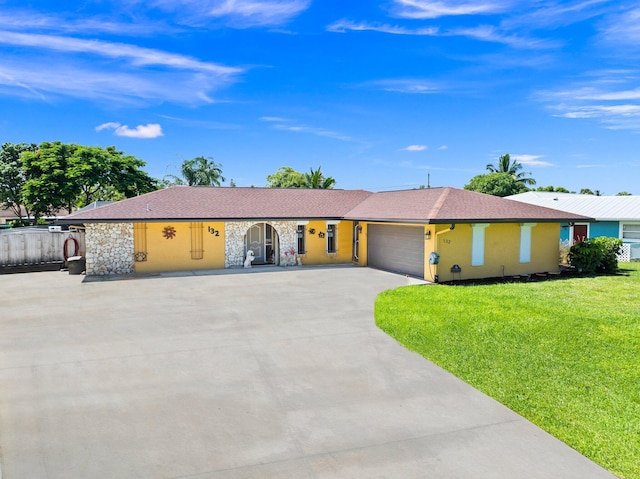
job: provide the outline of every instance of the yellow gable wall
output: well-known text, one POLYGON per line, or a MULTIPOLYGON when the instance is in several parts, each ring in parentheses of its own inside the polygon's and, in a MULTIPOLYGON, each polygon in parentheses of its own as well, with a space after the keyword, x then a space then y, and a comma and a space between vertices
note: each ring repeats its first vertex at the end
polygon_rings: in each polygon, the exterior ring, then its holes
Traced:
MULTIPOLYGON (((436 269, 431 265, 431 271, 439 276, 440 281, 497 277, 558 271, 560 224, 539 223, 531 229, 531 258, 529 262, 520 263, 520 236, 521 228, 518 222, 508 224, 490 224, 485 230, 484 266, 471 266, 472 246, 472 226, 468 224, 457 224, 453 230, 449 230, 449 225, 437 225, 436 250, 440 255, 440 261, 436 269), (452 273, 451 268, 455 263, 461 267, 461 273, 452 273)), ((431 280, 426 266, 425 271, 426 280, 431 280)))
POLYGON ((326 248, 326 240, 327 224, 326 220, 316 221, 310 221, 305 226, 306 253, 299 255, 303 265, 336 264, 337 263, 350 263, 352 259, 353 222, 344 220, 340 221, 337 225, 337 253, 327 253, 326 248), (313 229, 314 233, 310 233, 313 229))
POLYGON ((137 224, 134 230, 134 239, 135 249, 144 248, 144 236, 146 236, 146 243, 147 261, 135 261, 135 272, 151 272, 189 270, 224 268, 225 251, 224 222, 203 222, 195 223, 166 221, 168 222, 137 224), (176 235, 171 239, 164 237, 163 232, 166 227, 173 227, 176 235), (192 255, 197 258, 200 248, 202 259, 193 259, 192 255))

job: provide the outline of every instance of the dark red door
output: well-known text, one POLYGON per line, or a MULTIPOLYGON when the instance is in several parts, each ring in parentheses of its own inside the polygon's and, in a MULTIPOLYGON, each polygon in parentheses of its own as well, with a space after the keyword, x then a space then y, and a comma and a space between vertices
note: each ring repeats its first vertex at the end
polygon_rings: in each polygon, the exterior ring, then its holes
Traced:
POLYGON ((576 224, 573 228, 573 243, 579 243, 587 239, 587 235, 588 225, 584 224, 579 224, 581 225, 576 224))

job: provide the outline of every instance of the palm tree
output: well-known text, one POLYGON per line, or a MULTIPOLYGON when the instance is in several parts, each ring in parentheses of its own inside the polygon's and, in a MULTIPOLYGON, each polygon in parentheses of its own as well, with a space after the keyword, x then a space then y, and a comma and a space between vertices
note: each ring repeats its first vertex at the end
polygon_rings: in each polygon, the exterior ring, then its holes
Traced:
POLYGON ((525 176, 532 174, 529 172, 520 171, 524 167, 516 160, 511 161, 509 153, 499 157, 497 165, 489 164, 485 165, 487 170, 492 173, 508 173, 519 183, 525 185, 535 185, 536 181, 532 178, 525 176))
POLYGON ((222 165, 217 163, 210 157, 199 156, 190 160, 184 160, 181 166, 181 177, 173 175, 166 175, 173 180, 173 184, 178 185, 182 185, 186 184, 190 186, 219 186, 226 180, 222 175, 222 165))
POLYGON ((325 177, 321 171, 321 167, 318 167, 318 169, 314 171, 311 167, 310 172, 305 174, 306 188, 317 189, 332 189, 336 181, 333 177, 325 177))

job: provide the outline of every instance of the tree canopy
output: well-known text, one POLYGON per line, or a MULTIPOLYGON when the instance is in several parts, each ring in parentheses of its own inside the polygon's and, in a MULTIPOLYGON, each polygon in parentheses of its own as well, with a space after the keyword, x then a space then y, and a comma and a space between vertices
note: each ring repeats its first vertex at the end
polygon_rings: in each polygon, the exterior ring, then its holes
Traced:
POLYGON ((332 177, 325 177, 319 166, 315 171, 312 167, 308 173, 302 173, 288 166, 282 166, 273 174, 267 176, 267 187, 274 188, 299 188, 322 189, 332 189, 337 181, 332 177))
POLYGON ((310 168, 310 172, 305 174, 306 186, 307 188, 318 189, 332 189, 336 181, 333 177, 325 177, 321 170, 321 166, 316 169, 310 168))
POLYGON ((25 201, 23 189, 26 179, 24 170, 22 166, 21 153, 29 151, 36 151, 38 145, 21 143, 17 144, 5 143, 0 148, 0 206, 11 210, 18 218, 22 218, 23 208, 28 218, 30 214, 29 208, 25 201))
POLYGON ((12 203, 11 209, 21 218, 20 205, 26 209, 27 217, 33 216, 36 220, 45 214, 54 212, 63 208, 69 211, 99 200, 117 200, 152 191, 157 188, 157 181, 141 169, 146 164, 134 156, 126 155, 112 147, 102 148, 57 142, 44 142, 39 145, 13 144, 4 143, 0 157, 0 196, 4 204, 12 203), (3 181, 8 178, 12 178, 12 183, 3 181))
POLYGON ((478 175, 472 178, 468 184, 464 186, 464 189, 474 191, 491 195, 503 197, 528 191, 528 188, 523 184, 515 179, 510 173, 504 172, 495 172, 493 173, 478 175))
POLYGON ((496 165, 490 164, 486 164, 486 169, 491 173, 506 173, 512 176, 515 180, 517 182, 524 185, 535 185, 536 181, 528 176, 532 173, 521 171, 524 167, 516 160, 511 160, 509 153, 504 155, 500 156, 496 165))
POLYGON ((222 174, 222 165, 217 163, 210 157, 199 156, 189 160, 184 160, 181 166, 180 171, 181 176, 171 175, 167 175, 171 184, 177 185, 200 186, 215 186, 219 187, 226 180, 222 174))
POLYGON ((266 186, 270 188, 306 188, 306 179, 304 174, 295 170, 291 167, 287 166, 282 166, 274 173, 267 176, 267 182, 266 186))
POLYGON ((575 191, 572 192, 565 188, 561 186, 555 187, 551 185, 544 187, 541 186, 536 188, 536 191, 545 192, 554 192, 571 193, 575 193, 575 191))

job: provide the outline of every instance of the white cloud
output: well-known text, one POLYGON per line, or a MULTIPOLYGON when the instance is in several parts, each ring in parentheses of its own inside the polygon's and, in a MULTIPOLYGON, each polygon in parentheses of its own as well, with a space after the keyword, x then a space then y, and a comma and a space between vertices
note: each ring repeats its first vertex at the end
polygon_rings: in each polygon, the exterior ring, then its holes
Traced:
POLYGON ((640 130, 640 87, 636 87, 640 79, 640 72, 625 70, 612 71, 607 70, 588 73, 584 75, 588 80, 558 90, 544 91, 538 93, 535 98, 547 104, 548 108, 554 111, 556 116, 569 119, 596 120, 608 129, 640 130))
POLYGON ((276 26, 285 24, 309 7, 311 0, 155 0, 151 4, 162 9, 174 12, 186 23, 193 24, 201 24, 209 19, 220 19, 230 26, 238 28, 243 28, 265 26, 276 26))
POLYGON ((628 46, 637 49, 640 42, 640 8, 636 8, 624 12, 618 15, 613 15, 609 17, 604 25, 600 34, 602 39, 609 43, 628 46))
POLYGON ((387 80, 380 80, 367 83, 374 87, 386 91, 399 93, 416 94, 431 94, 439 92, 443 89, 440 85, 426 80, 418 79, 389 79, 387 80))
POLYGON ((161 66, 176 69, 199 71, 221 75, 230 75, 241 72, 238 68, 224 66, 213 63, 203 62, 184 55, 170 53, 159 50, 140 47, 128 44, 79 39, 70 37, 35 34, 28 34, 0 31, 0 44, 4 44, 70 53, 92 54, 104 57, 127 60, 136 66, 161 66))
POLYGON ((146 139, 155 138, 163 136, 161 125, 154 123, 143 125, 139 125, 132 129, 127 125, 122 125, 116 122, 107 122, 96 127, 96 131, 101 131, 105 129, 113 129, 115 135, 124 137, 146 139))
POLYGON ((393 12, 396 16, 405 18, 418 19, 432 19, 447 16, 474 15, 483 14, 491 14, 503 12, 509 7, 508 2, 469 1, 464 3, 456 1, 445 0, 441 1, 417 0, 394 0, 395 5, 393 12))
POLYGON ((270 122, 286 123, 287 122, 291 120, 289 120, 281 117, 269 116, 265 116, 260 118, 261 121, 270 122))
POLYGON ((393 25, 363 22, 358 23, 347 20, 339 20, 326 27, 326 30, 331 32, 344 33, 348 31, 373 31, 383 33, 399 35, 404 35, 433 36, 438 34, 439 29, 436 27, 430 27, 414 29, 393 25))
POLYGON ((524 165, 532 166, 545 167, 554 166, 550 162, 539 160, 544 157, 541 155, 519 154, 514 154, 509 156, 514 160, 524 165))
POLYGON ((560 42, 543 39, 531 38, 505 33, 498 28, 490 25, 483 25, 467 28, 453 28, 449 30, 443 30, 437 27, 409 28, 397 25, 392 25, 381 23, 355 22, 343 19, 326 26, 326 31, 337 33, 345 33, 349 31, 369 31, 397 35, 431 36, 452 37, 459 36, 472 38, 476 40, 494 43, 501 43, 516 48, 537 49, 558 47, 560 42))
POLYGON ((272 128, 283 131, 312 134, 318 136, 331 138, 343 141, 352 142, 357 141, 353 138, 331 130, 298 124, 293 120, 278 117, 266 116, 259 119, 272 124, 272 128))
POLYGON ((242 69, 199 60, 192 57, 128 44, 88 40, 62 36, 5 32, 0 32, 0 45, 10 45, 0 65, 0 88, 8 93, 47 99, 51 96, 59 95, 119 103, 173 102, 183 104, 212 103, 211 92, 235 82, 242 69))
POLYGON ((429 148, 425 145, 414 144, 406 147, 401 150, 402 151, 415 152, 423 151, 429 148))
POLYGON ((447 150, 448 148, 448 146, 446 145, 440 145, 442 146, 438 147, 438 150, 447 150))

